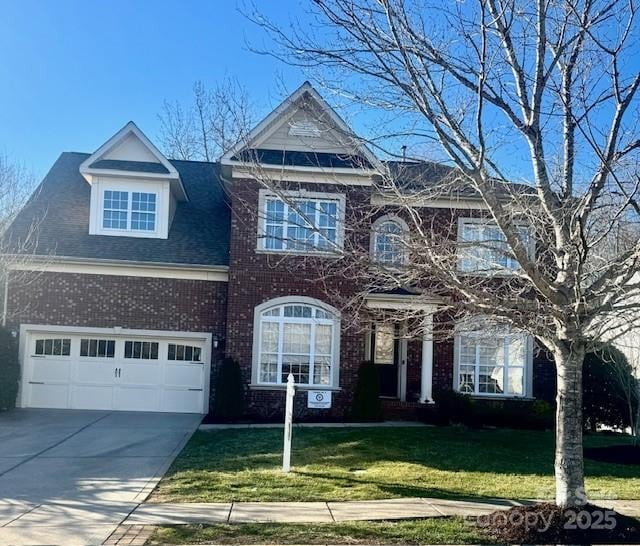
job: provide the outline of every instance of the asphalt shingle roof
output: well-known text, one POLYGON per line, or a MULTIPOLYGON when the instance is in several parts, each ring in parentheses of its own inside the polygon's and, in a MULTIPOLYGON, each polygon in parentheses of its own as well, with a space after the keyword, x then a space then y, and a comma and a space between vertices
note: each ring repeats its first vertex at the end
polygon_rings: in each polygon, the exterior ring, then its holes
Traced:
POLYGON ((213 163, 170 160, 179 173, 190 201, 178 203, 168 239, 89 235, 90 186, 79 172, 79 167, 91 154, 68 152, 59 157, 23 210, 17 216, 8 233, 8 251, 20 248, 20 241, 24 241, 36 225, 38 245, 33 249, 36 254, 95 259, 199 265, 229 265, 230 211, 219 175, 220 166, 213 163))
POLYGON ((102 159, 95 162, 90 165, 90 168, 103 169, 118 170, 136 172, 154 173, 161 174, 168 174, 169 170, 163 165, 159 163, 135 161, 115 160, 102 159))
POLYGON ((255 148, 244 150, 231 159, 238 161, 256 161, 263 164, 273 165, 313 167, 334 168, 370 168, 371 165, 367 159, 358 155, 350 155, 333 153, 267 149, 261 148, 255 148))

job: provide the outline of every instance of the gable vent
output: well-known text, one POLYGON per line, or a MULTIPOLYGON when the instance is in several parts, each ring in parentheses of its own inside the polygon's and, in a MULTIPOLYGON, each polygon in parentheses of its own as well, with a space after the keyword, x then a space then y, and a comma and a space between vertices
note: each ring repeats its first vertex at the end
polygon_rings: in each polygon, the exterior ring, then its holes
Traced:
POLYGON ((317 124, 310 120, 299 120, 292 123, 289 129, 289 135, 292 136, 317 137, 321 137, 321 131, 317 124))

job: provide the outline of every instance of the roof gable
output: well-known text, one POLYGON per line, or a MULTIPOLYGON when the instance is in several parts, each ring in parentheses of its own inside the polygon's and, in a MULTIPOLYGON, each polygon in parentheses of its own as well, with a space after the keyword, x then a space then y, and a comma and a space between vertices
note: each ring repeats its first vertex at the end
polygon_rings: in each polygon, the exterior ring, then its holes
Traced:
POLYGON ((265 165, 277 165, 271 161, 260 161, 264 157, 272 158, 277 157, 283 160, 277 163, 278 167, 330 168, 368 170, 379 169, 383 166, 375 156, 337 113, 317 92, 309 82, 305 83, 286 99, 261 122, 243 139, 221 158, 222 163, 228 165, 247 163, 251 157, 253 161, 258 160, 265 165))
POLYGON ((80 165, 80 172, 90 185, 94 176, 106 176, 169 180, 174 194, 178 200, 186 200, 187 196, 181 181, 178 171, 137 126, 134 122, 130 121, 80 165))

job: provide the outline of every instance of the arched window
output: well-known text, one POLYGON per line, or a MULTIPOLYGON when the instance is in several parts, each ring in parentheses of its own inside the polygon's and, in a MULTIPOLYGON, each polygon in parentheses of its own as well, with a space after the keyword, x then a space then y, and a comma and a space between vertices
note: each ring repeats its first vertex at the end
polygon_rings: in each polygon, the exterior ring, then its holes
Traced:
POLYGON ((378 219, 372 227, 371 253, 374 260, 387 264, 393 264, 400 265, 406 262, 407 251, 405 242, 408 228, 405 222, 399 218, 394 216, 385 216, 378 219))
POLYGON ((289 373, 293 374, 296 384, 323 387, 337 387, 339 343, 339 321, 336 310, 311 298, 279 298, 258 306, 255 313, 254 352, 253 383, 260 385, 281 385, 286 384, 289 373))

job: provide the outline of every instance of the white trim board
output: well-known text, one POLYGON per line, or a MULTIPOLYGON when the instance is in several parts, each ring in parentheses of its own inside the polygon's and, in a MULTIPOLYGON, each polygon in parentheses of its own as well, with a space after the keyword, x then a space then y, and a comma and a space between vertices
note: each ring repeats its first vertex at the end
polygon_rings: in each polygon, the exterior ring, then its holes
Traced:
POLYGON ((50 261, 26 262, 12 265, 10 269, 20 271, 31 271, 96 275, 107 275, 137 277, 144 277, 209 281, 216 282, 228 282, 228 268, 220 266, 211 268, 199 267, 126 263, 109 262, 105 263, 95 262, 74 262, 57 260, 53 257, 50 261))

